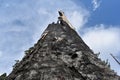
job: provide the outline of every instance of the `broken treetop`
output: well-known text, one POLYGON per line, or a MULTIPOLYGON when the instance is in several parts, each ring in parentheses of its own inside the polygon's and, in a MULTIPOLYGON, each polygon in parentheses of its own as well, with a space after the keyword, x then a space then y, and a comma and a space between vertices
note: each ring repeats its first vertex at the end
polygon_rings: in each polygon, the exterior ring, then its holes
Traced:
POLYGON ((12 72, 8 75, 7 80, 119 80, 119 78, 114 71, 109 68, 108 64, 107 64, 99 59, 84 42, 72 27, 62 12, 59 12, 60 16, 59 15, 59 20, 57 24, 53 23, 48 25, 48 26, 44 32, 43 33, 41 37, 35 45, 25 52, 25 55, 21 61, 16 63, 13 68, 12 72))
POLYGON ((68 20, 63 11, 58 11, 59 15, 58 19, 58 23, 59 21, 63 21, 66 22, 69 26, 70 27, 73 29, 75 29, 72 25, 68 20))

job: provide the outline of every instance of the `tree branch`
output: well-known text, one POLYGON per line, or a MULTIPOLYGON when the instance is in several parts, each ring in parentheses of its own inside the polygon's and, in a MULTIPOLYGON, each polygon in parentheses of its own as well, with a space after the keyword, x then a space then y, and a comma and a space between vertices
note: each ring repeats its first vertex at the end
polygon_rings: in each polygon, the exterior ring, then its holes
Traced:
POLYGON ((114 55, 110 53, 110 54, 119 65, 120 65, 120 62, 116 59, 114 55))

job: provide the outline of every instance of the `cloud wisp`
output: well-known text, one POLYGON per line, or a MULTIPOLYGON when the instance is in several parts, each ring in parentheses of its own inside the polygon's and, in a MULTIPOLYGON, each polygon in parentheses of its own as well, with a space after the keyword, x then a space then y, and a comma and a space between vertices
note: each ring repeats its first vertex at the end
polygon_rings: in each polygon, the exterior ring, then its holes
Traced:
POLYGON ((92 0, 93 7, 93 11, 94 11, 98 8, 100 7, 101 1, 102 0, 92 0))

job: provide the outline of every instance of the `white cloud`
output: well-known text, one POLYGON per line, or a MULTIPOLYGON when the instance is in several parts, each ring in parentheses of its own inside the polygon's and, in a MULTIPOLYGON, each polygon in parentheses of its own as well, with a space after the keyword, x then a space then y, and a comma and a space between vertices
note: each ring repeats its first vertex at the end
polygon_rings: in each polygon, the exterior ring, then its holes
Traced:
MULTIPOLYGON (((65 14, 70 22, 70 23, 74 24, 73 25, 76 29, 78 32, 78 28, 79 29, 86 23, 89 16, 89 11, 88 11, 84 8, 83 8, 80 6, 78 6, 73 2, 69 0, 64 1, 58 0, 59 1, 53 0, 50 4, 46 5, 45 5, 41 7, 41 5, 37 6, 38 8, 38 10, 37 10, 39 14, 40 19, 45 22, 42 22, 35 24, 37 26, 35 34, 33 36, 34 42, 40 38, 40 35, 48 25, 49 24, 53 22, 57 22, 57 17, 59 16, 57 12, 59 11, 57 10, 62 10, 66 13, 65 14), (70 6, 71 5, 73 6, 70 6)), ((46 0, 44 4, 47 3, 45 4, 49 3, 49 0, 46 0)), ((39 1, 39 4, 42 4, 43 2, 44 1, 39 1)))
POLYGON ((120 67, 114 60, 110 55, 110 53, 111 53, 116 56, 118 56, 120 51, 120 44, 119 46, 120 40, 120 28, 116 26, 110 26, 102 25, 98 25, 93 28, 84 29, 86 30, 84 36, 83 34, 83 39, 90 47, 90 49, 91 47, 93 51, 97 53, 97 52, 101 52, 100 57, 103 61, 104 60, 109 59, 109 61, 111 64, 111 68, 115 70, 120 76, 120 71, 119 67, 120 67))
POLYGON ((92 0, 93 7, 93 11, 94 11, 100 6, 101 2, 101 0, 92 0))
POLYGON ((80 11, 74 11, 70 12, 72 11, 67 12, 68 19, 68 21, 69 19, 72 24, 76 29, 77 30, 78 30, 83 27, 83 26, 87 21, 89 16, 89 12, 88 11, 84 9, 80 9, 80 11))

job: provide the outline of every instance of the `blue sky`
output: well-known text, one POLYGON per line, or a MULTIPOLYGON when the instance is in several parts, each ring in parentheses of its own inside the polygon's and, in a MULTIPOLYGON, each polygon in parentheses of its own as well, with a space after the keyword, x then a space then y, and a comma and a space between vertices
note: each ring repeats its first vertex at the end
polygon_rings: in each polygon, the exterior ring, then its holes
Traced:
POLYGON ((63 10, 70 21, 76 29, 76 30, 80 35, 83 39, 90 47, 95 53, 101 52, 100 57, 103 61, 104 60, 108 59, 111 65, 112 70, 113 68, 120 76, 120 67, 109 54, 111 53, 114 55, 120 60, 120 44, 119 46, 120 40, 120 15, 119 17, 120 11, 119 9, 120 5, 120 1, 118 0, 109 0, 111 1, 103 0, 0 0, 0 74, 4 73, 5 72, 10 73, 15 62, 15 60, 21 60, 24 55, 24 51, 28 49, 29 49, 29 47, 33 46, 40 37, 42 33, 47 26, 49 24, 53 22, 57 22, 58 13, 56 12, 59 10, 63 10))

